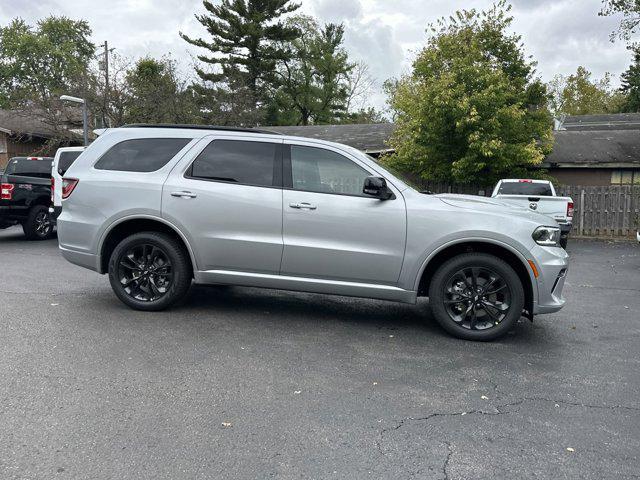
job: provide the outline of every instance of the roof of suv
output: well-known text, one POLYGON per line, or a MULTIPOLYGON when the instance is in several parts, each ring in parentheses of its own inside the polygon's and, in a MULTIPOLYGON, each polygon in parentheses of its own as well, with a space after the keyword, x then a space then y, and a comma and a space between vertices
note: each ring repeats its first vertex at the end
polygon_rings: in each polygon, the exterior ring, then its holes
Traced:
POLYGON ((252 133, 261 134, 282 135, 282 133, 263 129, 249 128, 225 126, 202 125, 192 124, 128 124, 121 127, 122 128, 146 128, 181 129, 207 130, 226 131, 252 133))

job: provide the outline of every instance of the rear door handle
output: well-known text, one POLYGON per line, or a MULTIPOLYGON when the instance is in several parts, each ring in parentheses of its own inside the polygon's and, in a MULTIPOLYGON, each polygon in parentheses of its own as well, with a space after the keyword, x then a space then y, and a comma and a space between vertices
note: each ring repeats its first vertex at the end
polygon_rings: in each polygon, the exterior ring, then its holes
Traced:
POLYGON ((187 198, 196 198, 197 194, 187 191, 179 191, 175 192, 171 192, 170 195, 174 197, 187 198))
POLYGON ((306 202, 301 202, 303 203, 292 203, 290 204, 290 208, 298 209, 315 210, 317 209, 317 206, 311 204, 306 202))

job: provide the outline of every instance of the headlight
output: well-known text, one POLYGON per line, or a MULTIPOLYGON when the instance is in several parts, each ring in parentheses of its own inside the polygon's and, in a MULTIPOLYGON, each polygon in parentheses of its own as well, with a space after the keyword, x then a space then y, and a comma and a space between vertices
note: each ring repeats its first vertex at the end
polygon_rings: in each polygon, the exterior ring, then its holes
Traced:
POLYGON ((539 245, 548 246, 559 246, 561 232, 559 227, 540 226, 533 232, 532 237, 539 245))

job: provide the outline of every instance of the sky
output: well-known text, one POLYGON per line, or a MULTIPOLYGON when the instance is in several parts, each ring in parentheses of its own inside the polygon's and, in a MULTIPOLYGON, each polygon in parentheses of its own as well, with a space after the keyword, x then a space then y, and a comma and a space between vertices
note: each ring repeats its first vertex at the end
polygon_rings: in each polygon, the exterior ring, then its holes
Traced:
MULTIPOLYGON (((193 14, 205 12, 201 0, 115 0, 98 2, 77 0, 1 0, 0 5, 0 24, 5 25, 16 15, 31 23, 52 14, 88 20, 93 31, 93 39, 96 44, 106 41, 121 55, 128 57, 153 56, 160 57, 169 53, 176 59, 185 73, 191 72, 192 58, 199 51, 182 40, 177 33, 183 32, 192 37, 202 36, 206 33, 193 14)), ((343 22, 346 28, 345 45, 352 60, 367 62, 376 85, 368 103, 380 108, 385 107, 385 97, 380 86, 385 80, 409 72, 416 53, 427 39, 426 27, 441 17, 450 15, 459 9, 485 9, 491 5, 492 0, 299 0, 303 13, 316 16, 321 22, 343 22)), ((610 72, 615 83, 632 59, 622 42, 611 43, 609 37, 618 25, 619 18, 598 16, 602 0, 512 0, 514 18, 513 31, 521 35, 527 52, 538 62, 537 74, 547 82, 555 75, 574 73, 579 65, 587 67, 597 79, 610 72)))

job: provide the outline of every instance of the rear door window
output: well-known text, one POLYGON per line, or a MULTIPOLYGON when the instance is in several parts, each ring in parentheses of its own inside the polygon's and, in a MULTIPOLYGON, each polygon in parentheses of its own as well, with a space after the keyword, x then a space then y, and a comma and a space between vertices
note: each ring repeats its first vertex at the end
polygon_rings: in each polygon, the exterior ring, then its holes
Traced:
POLYGON ((164 166, 193 139, 187 138, 146 138, 144 139, 134 139, 121 142, 115 145, 102 156, 95 165, 94 168, 101 170, 109 170, 135 172, 151 172, 156 171, 164 166))
POLYGON ((232 140, 214 140, 200 153, 191 166, 187 174, 190 178, 247 185, 270 187, 281 185, 281 163, 278 157, 280 144, 273 143, 232 140))
POLYGON ((514 182, 503 182, 499 189, 498 194, 509 195, 545 196, 552 196, 551 186, 546 183, 515 182, 514 182))
POLYGON ((57 168, 58 172, 61 176, 64 175, 69 168, 83 151, 68 151, 66 152, 62 152, 58 161, 58 166, 57 168))
POLYGON ((50 158, 34 159, 26 157, 28 158, 16 158, 10 161, 5 172, 7 175, 11 175, 40 178, 51 178, 52 159, 50 158))

